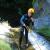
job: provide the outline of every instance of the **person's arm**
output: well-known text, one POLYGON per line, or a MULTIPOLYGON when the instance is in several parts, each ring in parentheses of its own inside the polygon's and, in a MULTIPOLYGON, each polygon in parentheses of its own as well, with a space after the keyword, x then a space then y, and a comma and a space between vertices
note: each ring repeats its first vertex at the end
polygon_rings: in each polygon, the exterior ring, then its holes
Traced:
POLYGON ((24 18, 24 14, 20 20, 20 24, 21 22, 22 26, 26 26, 23 20, 24 20, 25 16, 24 18))

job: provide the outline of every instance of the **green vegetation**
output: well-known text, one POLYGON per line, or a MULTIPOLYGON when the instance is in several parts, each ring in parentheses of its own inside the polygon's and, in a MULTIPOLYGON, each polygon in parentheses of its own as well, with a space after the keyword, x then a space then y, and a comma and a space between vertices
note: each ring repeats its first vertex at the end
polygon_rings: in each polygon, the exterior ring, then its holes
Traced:
POLYGON ((11 50, 11 48, 9 44, 2 40, 0 40, 0 50, 11 50))
POLYGON ((43 36, 48 40, 50 41, 50 28, 48 26, 44 26, 46 27, 43 27, 37 30, 38 33, 43 36))

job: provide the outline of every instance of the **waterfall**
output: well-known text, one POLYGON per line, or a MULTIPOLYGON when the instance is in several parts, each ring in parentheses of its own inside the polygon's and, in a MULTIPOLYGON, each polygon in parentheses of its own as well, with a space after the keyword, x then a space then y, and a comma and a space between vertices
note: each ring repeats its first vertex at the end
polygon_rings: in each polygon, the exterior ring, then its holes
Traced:
POLYGON ((45 38, 41 36, 37 33, 32 31, 33 32, 29 32, 28 38, 30 42, 34 48, 36 50, 50 50, 50 44, 45 38))
MULTIPOLYGON (((50 43, 43 37, 37 33, 33 31, 32 31, 28 33, 28 39, 32 45, 35 50, 50 50, 50 43)), ((6 33, 10 32, 9 28, 10 29, 13 27, 9 26, 9 25, 7 21, 5 22, 0 23, 0 39, 2 39, 6 41, 10 39, 6 36, 5 37, 6 33)))

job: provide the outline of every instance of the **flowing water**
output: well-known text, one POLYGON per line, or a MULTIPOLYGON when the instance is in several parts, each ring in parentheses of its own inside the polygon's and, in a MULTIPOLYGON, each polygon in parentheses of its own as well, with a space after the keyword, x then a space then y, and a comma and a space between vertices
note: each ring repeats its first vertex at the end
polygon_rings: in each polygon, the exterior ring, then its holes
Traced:
POLYGON ((31 31, 33 32, 30 32, 28 36, 29 40, 34 48, 36 50, 50 50, 50 44, 46 39, 35 32, 31 31))
MULTIPOLYGON (((29 33, 28 38, 30 42, 35 50, 50 50, 50 43, 43 37, 38 34, 38 33, 32 31, 30 32, 29 33)), ((8 37, 7 38, 6 33, 10 32, 10 30, 8 30, 12 27, 10 26, 9 25, 7 21, 5 22, 0 23, 0 39, 6 40, 8 37)))

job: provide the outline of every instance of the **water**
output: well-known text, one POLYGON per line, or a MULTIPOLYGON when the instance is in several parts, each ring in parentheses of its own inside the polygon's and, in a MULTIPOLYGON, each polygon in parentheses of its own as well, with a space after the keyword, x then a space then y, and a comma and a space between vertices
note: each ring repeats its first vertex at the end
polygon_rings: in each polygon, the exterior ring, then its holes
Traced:
MULTIPOLYGON (((33 47, 35 50, 50 50, 50 43, 43 37, 38 34, 36 32, 33 32, 33 31, 32 32, 29 32, 28 38, 33 47)), ((9 38, 5 35, 10 32, 10 30, 12 27, 8 24, 7 20, 6 22, 2 22, 2 23, 0 23, 0 39, 2 39, 6 41, 9 41, 9 38), (6 40, 7 39, 7 40, 6 40)))
POLYGON ((31 42, 32 46, 36 49, 34 50, 50 50, 50 43, 43 37, 36 33, 32 31, 33 32, 29 33, 28 37, 30 42, 31 42))
POLYGON ((12 28, 9 26, 7 20, 6 22, 2 22, 2 24, 0 21, 0 39, 6 40, 6 38, 9 38, 5 35, 9 32, 11 31, 8 29, 12 28))

